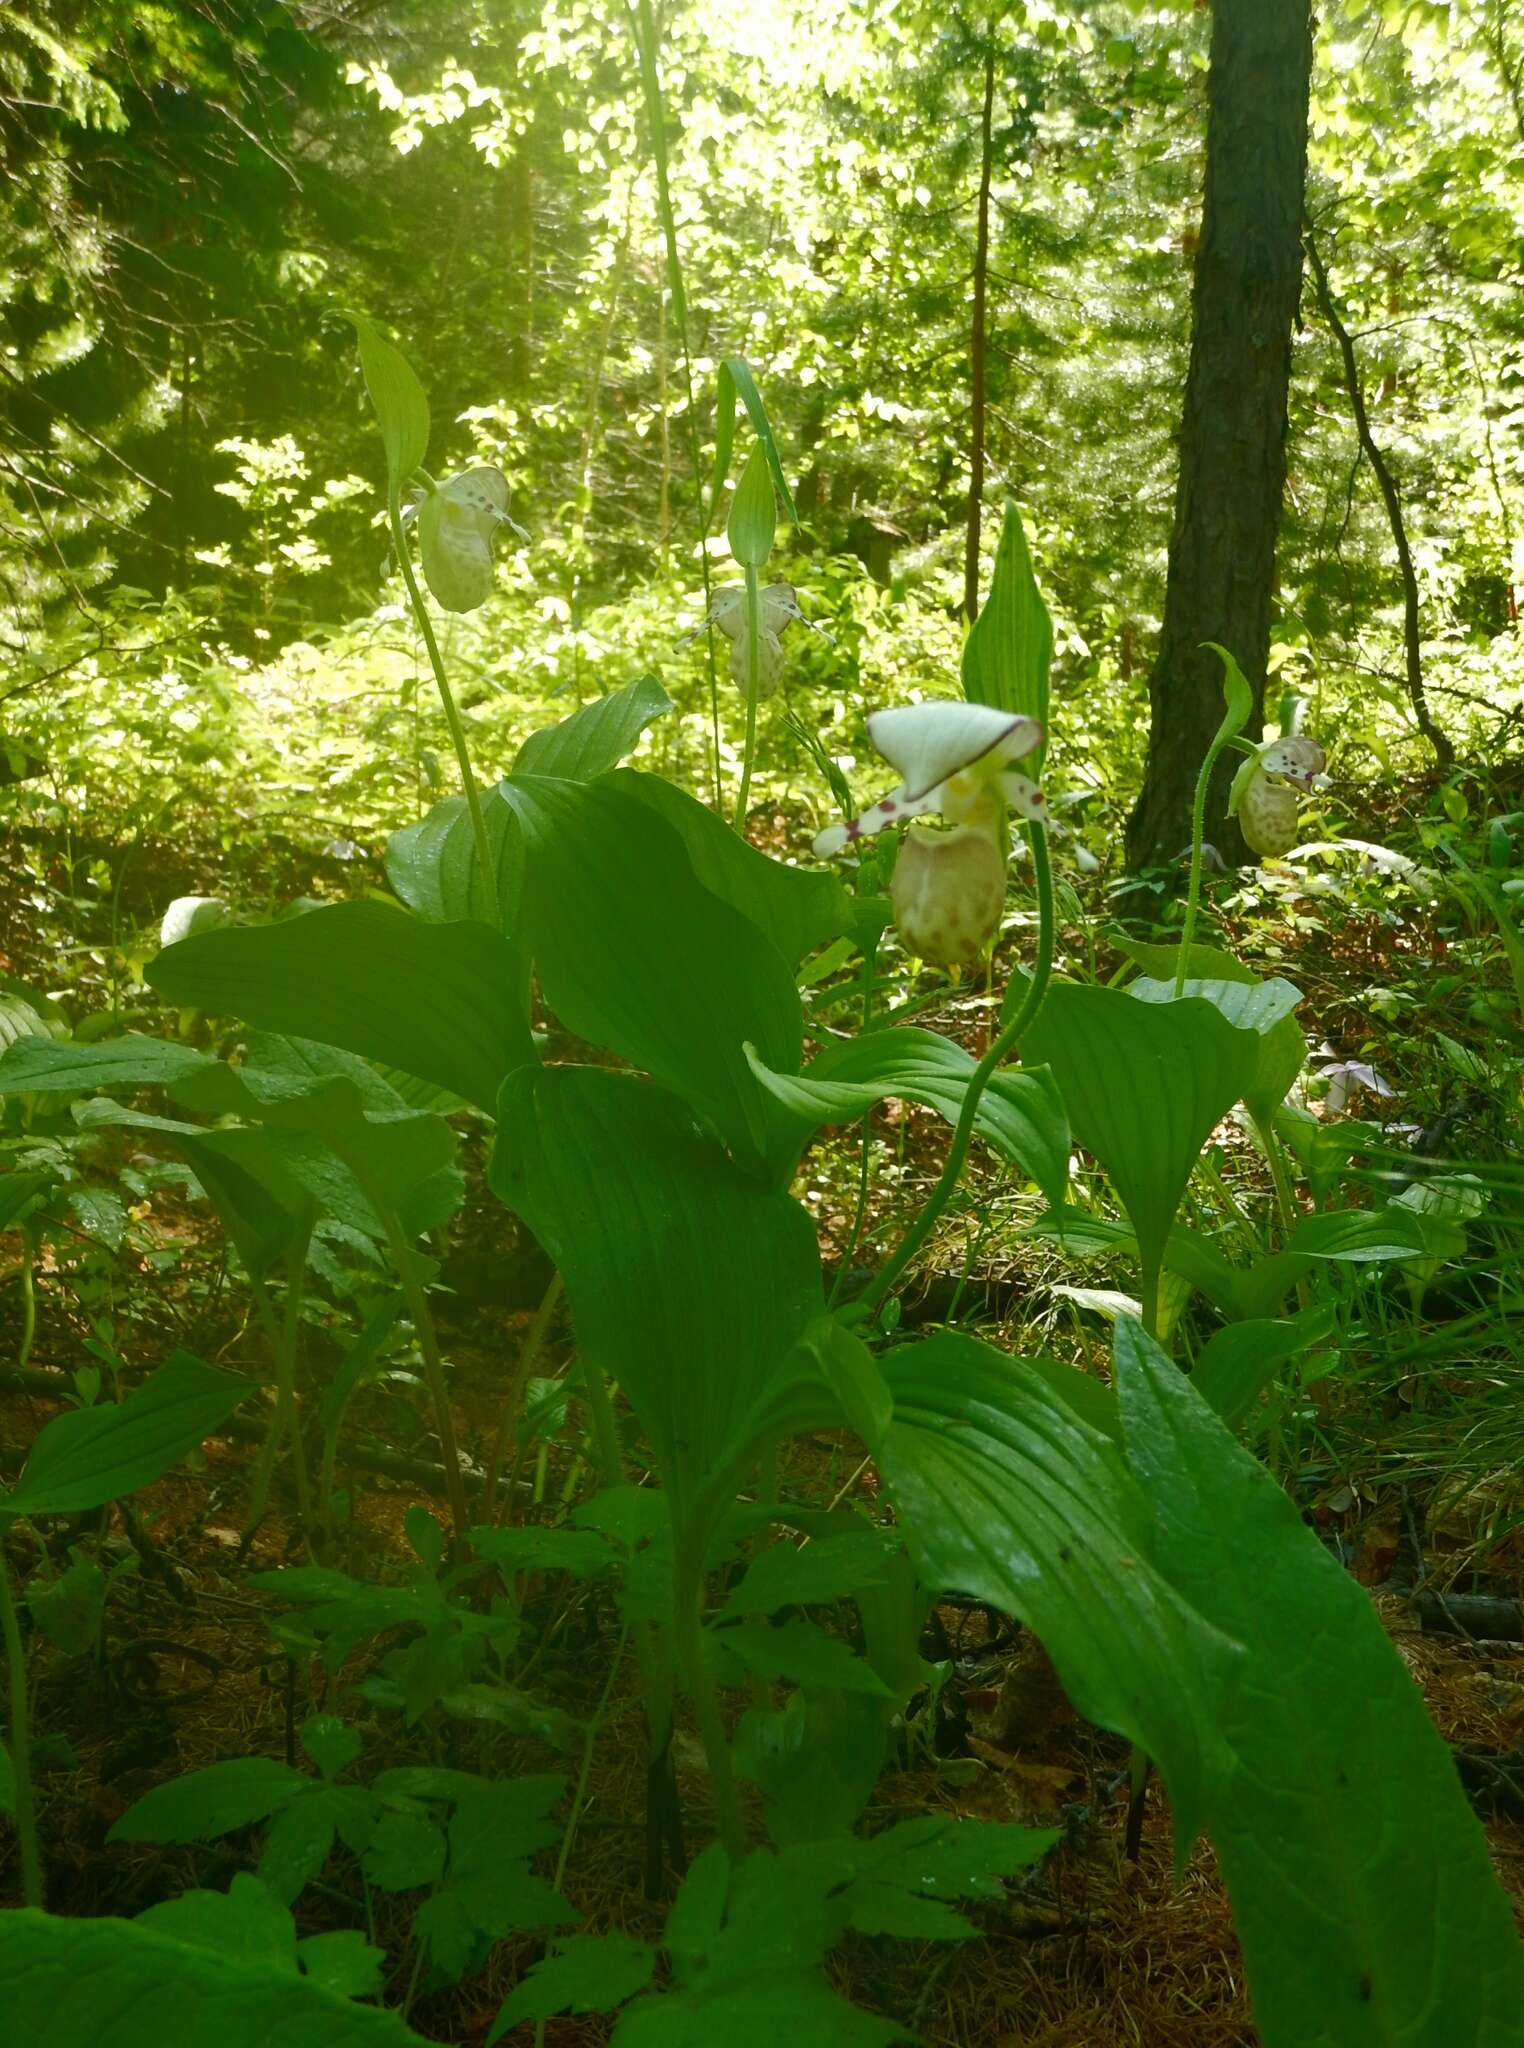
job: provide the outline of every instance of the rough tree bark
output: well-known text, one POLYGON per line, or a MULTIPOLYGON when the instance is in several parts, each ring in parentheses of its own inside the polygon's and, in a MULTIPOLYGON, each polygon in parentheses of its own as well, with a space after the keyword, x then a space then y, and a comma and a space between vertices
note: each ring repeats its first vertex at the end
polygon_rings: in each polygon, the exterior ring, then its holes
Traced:
MULTIPOLYGON (((1127 826, 1127 857, 1132 867, 1170 860, 1189 842, 1194 780, 1223 708, 1221 662, 1200 644, 1210 639, 1230 648, 1255 689, 1257 732, 1269 645, 1277 534, 1285 476, 1285 440, 1293 326, 1299 300, 1311 43, 1310 0, 1215 0, 1210 54, 1206 175, 1201 233, 1194 270, 1192 342, 1180 438, 1180 462, 1161 643, 1150 679, 1151 736, 1142 793, 1127 826)), ((1235 765, 1230 755, 1222 762, 1207 803, 1208 835, 1230 859, 1237 847, 1224 844, 1227 791, 1235 765)))

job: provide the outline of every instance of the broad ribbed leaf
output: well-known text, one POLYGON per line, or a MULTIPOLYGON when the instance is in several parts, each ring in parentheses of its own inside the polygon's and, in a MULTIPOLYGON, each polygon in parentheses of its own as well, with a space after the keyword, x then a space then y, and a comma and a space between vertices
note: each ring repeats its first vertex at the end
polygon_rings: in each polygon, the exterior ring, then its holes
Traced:
MULTIPOLYGON (((386 858, 387 876, 395 893, 416 914, 430 923, 469 921, 492 925, 468 804, 463 796, 451 796, 438 801, 421 820, 390 835, 386 858)), ((516 930, 518 900, 522 884, 523 852, 513 814, 494 790, 482 794, 480 804, 494 875, 499 926, 506 934, 516 930)))
POLYGON ((1054 985, 1021 1050, 1026 1058, 1050 1065, 1061 1091, 1076 1138, 1103 1163, 1134 1226, 1144 1271, 1156 1271, 1191 1170, 1212 1130, 1257 1076, 1260 1044, 1258 1033, 1238 1030, 1211 1004, 1198 998, 1158 1005, 1134 1001, 1114 988, 1061 983, 1054 985))
POLYGON ((513 951, 500 935, 477 923, 434 925, 377 901, 357 901, 328 906, 265 926, 210 931, 162 951, 145 970, 148 983, 174 1002, 236 1017, 268 1031, 312 1039, 400 1068, 490 1110, 505 1074, 534 1057, 524 1006, 521 974, 513 951))
POLYGON ((188 1046, 130 1033, 120 1038, 95 1044, 82 1044, 35 1036, 15 1040, 0 1057, 0 1093, 73 1092, 169 1084, 194 1071, 214 1063, 209 1055, 188 1046))
POLYGON ((395 346, 383 338, 365 315, 347 315, 356 329, 362 371, 383 437, 391 486, 395 491, 425 462, 430 426, 428 400, 410 363, 395 346))
MULTIPOLYGON (((989 594, 963 645, 962 682, 965 698, 1009 712, 1033 717, 1046 724, 1048 713, 1048 687, 1053 639, 1051 618, 1036 583, 1020 514, 1013 500, 1007 499, 989 594)), ((1040 745, 1029 761, 1040 765, 1044 751, 1040 745)), ((1037 769, 1023 762, 1024 772, 1035 773, 1037 769)))
POLYGON ((52 1419, 37 1436, 14 1491, 0 1497, 0 1515, 70 1514, 91 1510, 139 1489, 161 1475, 212 1433, 255 1388, 249 1380, 218 1370, 183 1351, 176 1353, 122 1403, 71 1410, 52 1419))
MULTIPOLYGON (((780 1165, 791 1166, 817 1126, 852 1121, 889 1096, 924 1104, 955 1125, 977 1062, 963 1047, 933 1031, 899 1026, 831 1044, 797 1076, 776 1074, 752 1054, 752 1068, 779 1106, 771 1149, 780 1165)), ((1067 1186, 1070 1149, 1068 1123, 1054 1079, 1047 1068, 1022 1068, 999 1071, 981 1095, 974 1128, 1003 1158, 1020 1168, 1054 1204, 1061 1202, 1067 1186)))
POLYGON ((606 777, 606 784, 638 799, 675 829, 682 840, 694 873, 703 886, 762 930, 792 968, 824 942, 856 929, 857 905, 833 873, 820 869, 791 867, 756 850, 713 811, 674 784, 652 774, 626 769, 606 777))
POLYGON ((787 964, 764 933, 698 882, 679 835, 641 803, 618 788, 529 776, 499 786, 522 824, 526 848, 525 929, 547 1002, 567 1029, 647 1070, 707 1117, 740 1158, 757 1165, 765 1156, 768 1120, 765 1094, 748 1063, 744 1045, 754 1042, 770 1065, 788 1072, 798 1065, 801 1038, 800 1003, 787 964))
MULTIPOLYGON (((1244 1100, 1255 1117, 1266 1122, 1283 1100, 1306 1062, 1306 1041, 1293 1013, 1301 998, 1301 991, 1280 977, 1266 981, 1237 976, 1185 980, 1183 998, 1199 997, 1211 1003, 1237 1028, 1256 1031, 1260 1040, 1258 1063, 1252 1083, 1244 1088, 1244 1100)), ((1175 1001, 1175 982, 1142 976, 1127 985, 1128 995, 1155 1004, 1175 1001)))
POLYGON ((565 720, 531 734, 520 750, 510 772, 515 775, 531 774, 587 782, 616 767, 635 747, 647 727, 674 706, 655 676, 643 675, 630 684, 581 706, 565 720))
POLYGON ((789 1196, 763 1189, 697 1128, 679 1100, 635 1077, 589 1068, 555 1068, 517 1073, 504 1088, 490 1179, 495 1192, 526 1221, 559 1267, 583 1355, 625 1389, 669 1486, 693 1487, 745 1452, 760 1422, 803 1377, 813 1380, 812 1412, 823 1421, 836 1411, 800 1342, 822 1307, 818 1249, 810 1218, 789 1196))
POLYGON ((110 2043, 112 2048, 169 2048, 169 2044, 214 2043, 221 2048, 392 2048, 423 2048, 419 2037, 393 2012, 357 2003, 280 1968, 232 1961, 125 1920, 58 1917, 19 1908, 0 1915, 0 1977, 5 1985, 5 2024, 9 2037, 32 2048, 75 2048, 78 2043, 110 2043))
POLYGON ((1127 1735, 1159 1760, 1169 1782, 1179 1844, 1183 1847, 1198 1829, 1216 1740, 1199 1672, 1235 1664, 1236 1647, 1197 1617, 1149 1563, 1150 1510, 1111 1438, 1083 1421, 1075 1405, 1054 1395, 1044 1374, 969 1337, 947 1332, 890 1354, 884 1365, 896 1408, 880 1463, 921 1576, 933 1589, 959 1589, 1018 1617, 1041 1637, 1074 1703, 1088 1718, 1127 1735))
POLYGON ((1214 1689, 1208 1701, 1229 1757, 1209 1818, 1243 1944, 1259 2030, 1267 2048, 1513 2047, 1522 2035, 1524 1963, 1508 1902, 1493 1876, 1481 1826, 1469 1809, 1448 1751, 1363 1591, 1305 1526, 1281 1487, 1239 1446, 1165 1354, 1131 1321, 1117 1326, 1116 1369, 1129 1461, 1147 1491, 1155 1523, 1150 1552, 1157 1567, 1205 1619, 1249 1646, 1242 1682, 1214 1689))

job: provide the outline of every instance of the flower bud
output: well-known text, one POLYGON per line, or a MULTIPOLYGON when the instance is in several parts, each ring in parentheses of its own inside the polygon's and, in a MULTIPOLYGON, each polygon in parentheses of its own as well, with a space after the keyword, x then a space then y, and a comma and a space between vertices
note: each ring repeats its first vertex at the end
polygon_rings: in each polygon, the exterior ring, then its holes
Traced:
POLYGON ((891 899, 898 931, 909 953, 942 966, 976 964, 997 932, 1005 905, 1005 864, 996 838, 983 829, 967 825, 944 831, 912 824, 896 861, 891 882, 891 899))

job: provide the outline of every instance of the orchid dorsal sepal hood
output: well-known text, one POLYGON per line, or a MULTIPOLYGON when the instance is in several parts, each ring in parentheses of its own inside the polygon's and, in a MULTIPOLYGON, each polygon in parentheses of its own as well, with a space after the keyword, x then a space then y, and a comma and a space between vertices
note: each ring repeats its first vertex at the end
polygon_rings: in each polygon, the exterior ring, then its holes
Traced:
POLYGON ((1321 744, 1304 735, 1292 734, 1257 747, 1241 765, 1229 794, 1229 815, 1237 816, 1246 845, 1260 857, 1273 857, 1291 850, 1300 834, 1296 790, 1310 793, 1323 778, 1326 757, 1321 744))
POLYGON ((1043 728, 1037 720, 981 704, 949 700, 882 709, 869 715, 867 725, 874 747, 901 773, 901 783, 851 821, 826 828, 814 840, 815 853, 822 858, 861 838, 909 818, 938 811, 955 823, 996 823, 1006 804, 1028 820, 1047 822, 1047 803, 1037 785, 1008 765, 1034 751, 1043 741, 1043 728))
POLYGON ((506 526, 523 541, 530 537, 508 514, 509 485, 501 469, 491 465, 475 465, 437 484, 425 475, 423 496, 405 508, 403 519, 417 517, 421 559, 426 583, 439 604, 448 611, 465 612, 478 608, 491 593, 493 575, 492 540, 500 527, 506 526))

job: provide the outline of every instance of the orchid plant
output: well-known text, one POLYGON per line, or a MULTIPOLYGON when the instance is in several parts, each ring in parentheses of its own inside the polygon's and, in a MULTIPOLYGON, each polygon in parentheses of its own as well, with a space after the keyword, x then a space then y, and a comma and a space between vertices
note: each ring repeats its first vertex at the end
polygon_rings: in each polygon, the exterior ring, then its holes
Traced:
MULTIPOLYGON (((622 762, 669 699, 647 679, 579 708, 481 799, 406 539, 400 496, 426 455, 427 405, 406 361, 361 323, 362 358, 387 445, 390 525, 459 755, 480 878, 460 856, 458 798, 392 840, 392 899, 329 904, 261 926, 196 929, 161 951, 145 978, 171 1004, 247 1025, 243 1062, 132 1036, 106 1047, 26 1038, 0 1057, 0 1090, 54 1099, 112 1085, 163 1086, 215 1124, 147 1117, 224 1196, 229 1232, 249 1273, 306 1261, 316 1207, 327 1204, 392 1257, 435 1397, 457 1552, 426 1517, 436 1566, 496 1547, 515 1567, 622 1573, 623 1635, 637 1653, 651 1738, 650 1884, 686 1854, 670 1754, 680 1690, 704 1748, 717 1842, 694 1860, 665 1935, 672 1981, 648 1996, 656 1952, 622 1937, 572 1935, 513 1992, 494 2029, 634 1998, 612 2041, 776 2037, 780 2020, 804 2043, 905 2038, 836 1999, 817 1967, 832 1934, 961 1934, 946 1898, 979 1895, 1058 1845, 1059 1835, 929 1815, 870 1836, 862 1826, 892 1735, 937 1681, 919 1646, 936 1595, 957 1589, 1031 1627, 1081 1713, 1159 1761, 1182 1858, 1208 1827, 1230 1886, 1266 2048, 1412 2039, 1514 2039, 1524 1960, 1449 1759, 1368 1602, 1224 1422, 1260 1392, 1299 1244, 1253 1294, 1224 1289, 1228 1342, 1187 1377, 1160 1346, 1159 1285, 1188 1181, 1212 1132, 1238 1103, 1274 1110, 1303 1059, 1293 989, 1193 940, 1207 778, 1253 706, 1249 686, 1227 655, 1228 715, 1201 774, 1185 943, 1149 949, 1128 989, 1057 978, 1046 797, 1022 768, 1045 744, 1051 628, 1014 506, 1008 506, 988 602, 964 647, 964 702, 904 704, 872 713, 868 733, 900 781, 815 842, 822 859, 907 823, 892 901, 907 947, 934 962, 976 959, 999 925, 1011 813, 1030 843, 1039 935, 1030 977, 1014 979, 982 1060, 940 1034, 892 1024, 839 1039, 808 1005, 864 942, 861 909, 829 874, 771 860, 686 791, 622 762), (557 1527, 468 1530, 445 1358, 415 1240, 447 1222, 465 1190, 445 1112, 464 1102, 494 1123, 488 1182, 555 1265, 604 1489, 557 1527), (1110 1174, 1144 1276, 1140 1318, 1118 1317, 1111 1383, 953 1328, 905 1343, 878 1316, 955 1192, 976 1135, 1043 1189, 1063 1229, 1073 1138, 1110 1174), (821 1125, 860 1118, 886 1096, 929 1101, 953 1126, 940 1177, 862 1298, 826 1297, 815 1218, 793 1191, 799 1154, 821 1125), (895 1513, 783 1500, 753 1480, 791 1436, 856 1437, 895 1513), (853 1599, 863 1653, 812 1617, 853 1599), (486 816, 519 853, 499 891, 486 816), (1445 1910, 1414 1916, 1440 1870, 1445 1910), (722 1712, 720 1688, 751 1694, 744 1715, 722 1712)), ((757 433, 726 527, 746 582, 706 618, 744 653, 747 729, 737 826, 744 828, 759 697, 799 605, 789 585, 759 581, 773 544, 778 462, 749 370, 727 364, 757 433)), ((508 495, 502 472, 479 467, 429 489, 415 511, 427 587, 448 610, 483 603, 508 495)), ((86 1508, 161 1470, 128 1462, 99 1483, 100 1439, 132 1403, 55 1423, 53 1460, 36 1450, 0 1517, 86 1508)), ((1247 828, 1274 847, 1323 756, 1296 734, 1253 749, 1237 795, 1247 828)), ((42 1885, 27 1766, 26 1650, 2 1579, 0 1609, 28 1898, 42 1885)), ((497 1843, 472 1813, 449 1836, 445 1886, 498 1899, 497 1843)), ((458 1901, 429 1915, 469 1966, 503 1923, 458 1901)), ((244 1396, 200 1367, 180 1454, 244 1396)), ((536 1827, 560 1783, 495 1780, 484 1811, 524 1793, 536 1827)), ((312 1396, 291 1351, 281 1390, 295 1442, 312 1396)), ((333 1593, 322 1519, 308 1528, 313 1598, 333 1593)), ((543 1328, 502 1371, 509 1424, 543 1328)), ((560 1885, 588 1780, 599 1702, 555 1873, 560 1885)), ((278 1796, 315 1805, 324 1790, 277 1766, 278 1796)), ((563 1925, 561 1903, 530 1893, 528 1925, 563 1925)), ((294 1888, 322 1866, 333 1824, 311 1860, 301 1837, 294 1888)), ((459 1773, 398 1773, 410 1794, 459 1773)), ((21 1936, 51 1942, 51 1923, 30 1914, 21 1936)), ((151 1943, 132 1968, 167 1974, 151 1943)))

